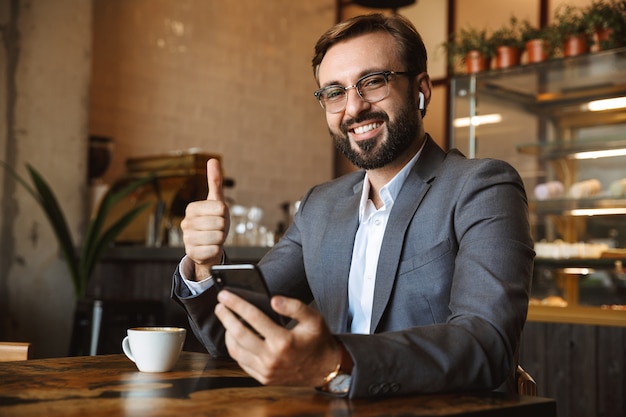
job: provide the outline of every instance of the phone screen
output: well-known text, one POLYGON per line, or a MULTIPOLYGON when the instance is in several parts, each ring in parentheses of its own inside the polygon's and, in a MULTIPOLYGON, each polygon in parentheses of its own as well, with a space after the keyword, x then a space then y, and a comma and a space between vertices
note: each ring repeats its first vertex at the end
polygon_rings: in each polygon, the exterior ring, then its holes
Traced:
POLYGON ((271 295, 266 284, 261 272, 255 264, 234 264, 232 265, 214 265, 211 269, 211 273, 217 286, 218 290, 226 289, 243 298, 258 308, 280 325, 284 326, 288 322, 286 318, 276 313, 271 307, 270 301, 271 295))

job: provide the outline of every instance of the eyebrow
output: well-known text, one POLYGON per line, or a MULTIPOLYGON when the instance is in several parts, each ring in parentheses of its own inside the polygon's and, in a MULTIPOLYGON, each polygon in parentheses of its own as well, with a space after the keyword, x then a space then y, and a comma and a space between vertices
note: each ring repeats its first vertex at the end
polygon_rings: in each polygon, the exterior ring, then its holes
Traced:
MULTIPOLYGON (((361 79, 363 77, 370 74, 379 72, 386 71, 386 69, 379 69, 376 68, 372 69, 367 69, 360 72, 357 78, 357 81, 361 79)), ((336 80, 334 80, 327 83, 320 85, 320 88, 325 88, 325 87, 337 85, 338 86, 344 86, 342 83, 336 80)))

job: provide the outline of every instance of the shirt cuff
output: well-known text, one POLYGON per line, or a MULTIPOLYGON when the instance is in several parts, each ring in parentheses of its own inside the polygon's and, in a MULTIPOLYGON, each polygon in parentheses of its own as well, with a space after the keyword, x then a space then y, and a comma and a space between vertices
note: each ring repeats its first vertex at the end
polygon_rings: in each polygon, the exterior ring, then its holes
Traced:
POLYGON ((193 296, 199 295, 205 291, 213 286, 214 282, 211 275, 202 281, 193 281, 186 278, 195 274, 194 270, 195 266, 193 262, 185 255, 181 261, 179 265, 179 271, 183 279, 183 282, 187 287, 193 296))

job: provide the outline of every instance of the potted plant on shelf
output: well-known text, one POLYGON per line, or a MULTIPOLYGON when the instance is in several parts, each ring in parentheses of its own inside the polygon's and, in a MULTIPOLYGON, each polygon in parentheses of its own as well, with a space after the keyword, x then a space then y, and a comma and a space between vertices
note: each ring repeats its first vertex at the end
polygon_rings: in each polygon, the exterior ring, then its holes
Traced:
POLYGON ((524 46, 521 34, 521 27, 516 17, 511 15, 508 23, 495 30, 491 36, 491 42, 495 50, 496 68, 500 69, 515 66, 520 64, 521 53, 524 46))
POLYGON ((520 34, 521 40, 524 45, 524 49, 526 53, 526 63, 535 63, 542 62, 552 57, 553 53, 552 31, 552 27, 548 26, 540 28, 533 25, 527 20, 523 20, 520 25, 520 34))
POLYGON ((591 51, 597 51, 610 49, 622 46, 626 43, 626 0, 595 0, 583 10, 583 17, 588 33, 592 40, 591 51))
POLYGON ((84 238, 81 245, 77 245, 72 238, 66 218, 52 189, 39 173, 28 163, 27 168, 31 180, 30 184, 13 169, 4 162, 0 161, 1 165, 22 185, 41 207, 49 221, 68 269, 76 298, 79 300, 85 297, 89 280, 96 265, 106 250, 123 230, 128 225, 147 207, 147 203, 133 208, 121 215, 105 228, 105 222, 110 211, 117 203, 143 186, 153 181, 155 177, 151 175, 139 179, 118 190, 106 193, 90 221, 84 238))
POLYGON ((575 56, 589 52, 590 41, 589 36, 588 27, 581 9, 576 8, 568 4, 561 4, 555 11, 553 28, 554 32, 554 41, 564 57, 575 56))
POLYGON ((449 41, 443 44, 448 53, 448 59, 451 67, 455 68, 458 63, 465 63, 466 73, 471 74, 481 72, 490 68, 491 59, 494 53, 493 45, 485 29, 482 30, 470 27, 460 28, 458 36, 453 35, 449 41))

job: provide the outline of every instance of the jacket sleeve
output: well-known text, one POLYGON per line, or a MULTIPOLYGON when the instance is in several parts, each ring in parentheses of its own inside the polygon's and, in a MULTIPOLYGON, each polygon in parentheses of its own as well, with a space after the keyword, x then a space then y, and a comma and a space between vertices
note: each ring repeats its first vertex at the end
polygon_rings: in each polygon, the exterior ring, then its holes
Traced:
POLYGON ((191 329, 198 340, 201 341, 211 355, 215 357, 228 357, 224 339, 224 329, 220 322, 214 314, 214 309, 217 303, 217 292, 214 286, 197 295, 192 295, 189 289, 184 283, 178 265, 173 276, 173 281, 171 297, 177 303, 184 309, 187 314, 191 329))

